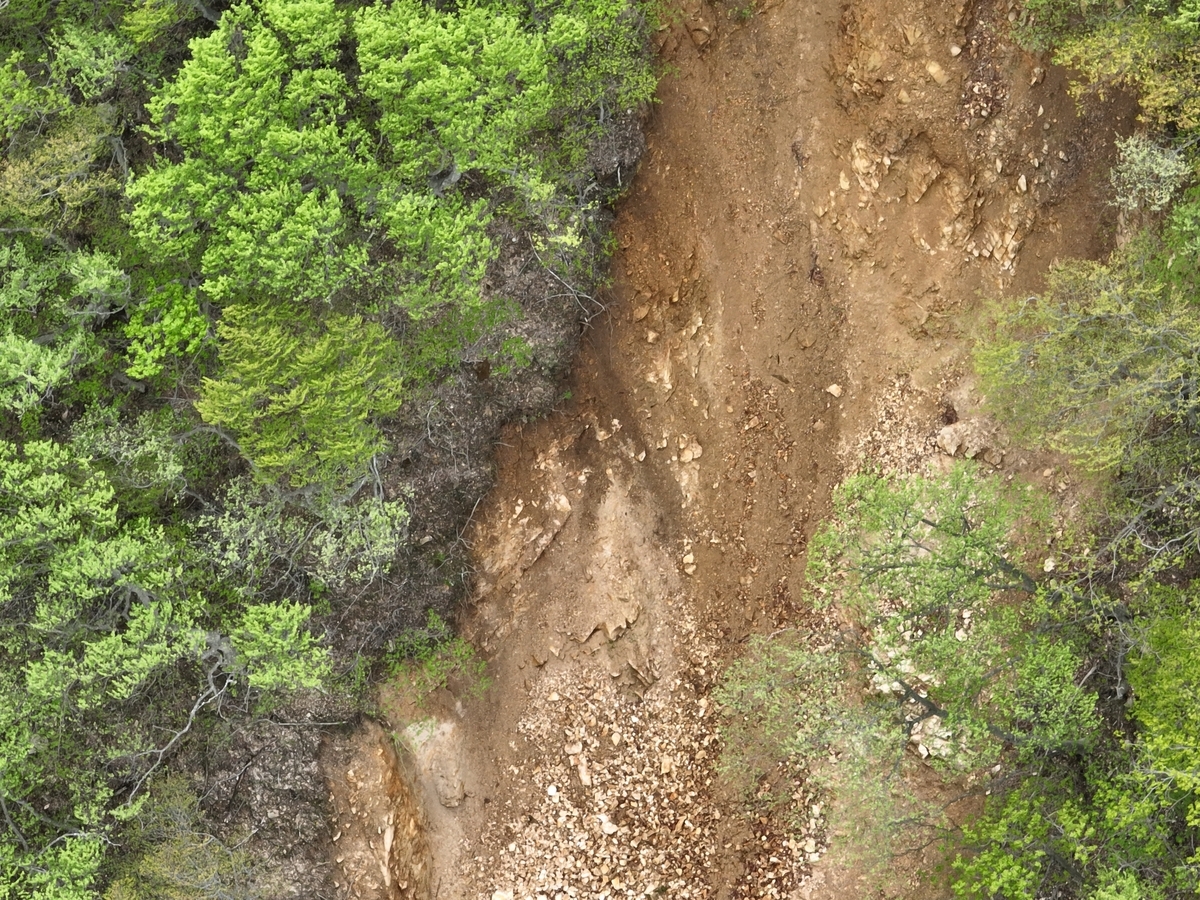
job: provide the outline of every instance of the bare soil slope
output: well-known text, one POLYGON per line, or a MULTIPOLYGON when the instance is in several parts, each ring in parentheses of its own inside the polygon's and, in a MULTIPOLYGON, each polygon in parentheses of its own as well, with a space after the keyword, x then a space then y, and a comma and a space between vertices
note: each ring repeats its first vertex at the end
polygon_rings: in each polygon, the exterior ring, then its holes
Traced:
MULTIPOLYGON (((829 817, 797 781, 794 802, 805 828, 792 834, 773 817, 748 819, 715 774, 717 714, 707 696, 714 678, 751 633, 805 625, 819 634, 839 625, 815 616, 798 597, 806 544, 844 472, 867 461, 909 469, 936 455, 938 429, 973 412, 978 400, 964 382, 965 325, 980 296, 1034 290, 1055 255, 1097 255, 1111 237, 1099 231, 1112 130, 1130 127, 1128 107, 1080 120, 1065 92, 1064 74, 1007 43, 1008 5, 866 0, 844 7, 826 0, 776 0, 741 9, 692 1, 658 37, 667 74, 648 124, 648 150, 616 220, 618 245, 608 314, 587 335, 567 401, 547 420, 510 428, 498 450, 499 482, 473 518, 476 595, 461 624, 488 661, 494 685, 480 701, 444 698, 441 723, 414 737, 436 898, 631 897, 658 892, 677 897, 863 897, 880 891, 911 894, 902 869, 887 885, 868 880, 860 846, 829 828, 829 817)), ((1040 462, 993 439, 981 450, 1009 470, 1033 468, 1040 462)))

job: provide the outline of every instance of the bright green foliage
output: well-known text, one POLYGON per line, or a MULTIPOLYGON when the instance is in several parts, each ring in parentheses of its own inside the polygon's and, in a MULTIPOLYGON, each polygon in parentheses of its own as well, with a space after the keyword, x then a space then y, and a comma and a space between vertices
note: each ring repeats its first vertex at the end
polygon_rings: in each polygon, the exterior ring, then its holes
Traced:
POLYGON ((1188 855, 1196 835, 1178 827, 1170 798, 1155 790, 1150 776, 1138 768, 1136 754, 1109 751, 1089 761, 1080 774, 1049 767, 1048 771, 1029 773, 1024 781, 1009 790, 993 791, 982 817, 964 828, 965 850, 954 864, 959 878, 954 886, 957 897, 992 900, 1045 896, 1057 890, 1092 900, 1161 900, 1165 896, 1193 896, 1200 872, 1188 855))
POLYGON ((187 16, 187 12, 180 0, 136 0, 125 12, 120 23, 120 31, 136 49, 140 49, 152 44, 187 16))
MULTIPOLYGON (((0 610, 0 794, 18 838, 0 857, 0 897, 73 897, 59 881, 87 897, 122 798, 111 786, 116 772, 142 771, 152 761, 144 753, 181 725, 179 708, 156 709, 163 695, 199 693, 183 676, 220 643, 205 596, 194 591, 183 568, 184 555, 160 526, 123 515, 110 479, 69 448, 46 441, 29 441, 20 447, 0 441, 0 610)), ((255 689, 272 690, 315 686, 324 675, 324 653, 307 627, 307 610, 289 603, 245 609, 231 638, 238 657, 229 674, 255 689)))
POLYGON ((0 69, 0 139, 7 143, 20 129, 35 122, 39 123, 67 106, 69 100, 55 89, 37 83, 26 69, 25 56, 20 51, 11 51, 0 69))
POLYGON ((206 379, 197 409, 206 421, 233 431, 242 450, 264 480, 284 478, 299 486, 320 482, 340 483, 364 470, 370 457, 381 449, 381 438, 370 417, 393 412, 399 404, 400 389, 394 345, 383 329, 356 316, 329 315, 316 328, 302 318, 289 320, 263 306, 237 306, 227 309, 217 331, 222 341, 220 377, 206 379))
POLYGON ((206 294, 218 303, 267 296, 286 302, 326 301, 361 276, 368 250, 348 230, 353 224, 345 193, 362 196, 372 170, 369 135, 347 113, 349 87, 343 73, 329 66, 342 31, 333 3, 304 3, 292 14, 286 0, 263 4, 263 16, 244 4, 224 15, 216 33, 192 42, 192 58, 149 105, 159 139, 173 141, 184 154, 180 163, 164 162, 131 182, 127 190, 135 205, 130 219, 132 231, 152 252, 204 273, 206 294), (322 26, 316 39, 309 37, 308 26, 322 26))
POLYGON ((64 25, 61 31, 51 39, 52 59, 50 69, 53 82, 75 88, 85 100, 94 100, 110 88, 133 53, 133 49, 115 32, 99 31, 91 27, 70 23, 64 25))
MULTIPOLYGON (((1133 716, 1139 727, 1139 760, 1127 780, 1127 793, 1142 806, 1157 805, 1156 817, 1173 820, 1177 834, 1186 838, 1179 842, 1193 851, 1179 869, 1187 872, 1187 879, 1193 887, 1200 886, 1200 851, 1194 850, 1200 837, 1200 627, 1195 620, 1195 599, 1177 600, 1152 621, 1142 646, 1137 649, 1130 662, 1129 676, 1134 692, 1133 716)), ((1161 591, 1169 597, 1174 592, 1161 591)))
POLYGON ((651 101, 656 87, 656 78, 645 52, 647 23, 643 18, 648 9, 615 0, 577 0, 554 4, 557 13, 547 30, 547 45, 553 55, 552 80, 555 86, 554 111, 556 117, 573 117, 575 127, 586 127, 585 122, 598 110, 601 125, 606 117, 651 101))
POLYGON ((211 337, 210 323, 199 307, 196 289, 186 289, 176 282, 154 288, 133 310, 125 327, 125 335, 130 341, 128 352, 130 360, 126 370, 129 377, 135 379, 154 378, 162 374, 168 359, 195 355, 211 337))
MULTIPOLYGON (((212 6, 203 0, 14 0, 0 8, 0 220, 10 237, 0 245, 0 528, 0 899, 252 898, 266 892, 244 853, 207 836, 193 796, 164 775, 188 736, 265 692, 322 687, 330 665, 303 600, 362 592, 396 564, 408 533, 406 500, 388 498, 371 458, 386 447, 377 422, 471 347, 528 361, 521 339, 488 334, 516 304, 489 294, 485 274, 498 255, 488 231, 501 215, 530 232, 543 259, 565 276, 599 224, 586 146, 617 109, 648 99, 654 83, 644 52, 646 28, 625 0, 478 5, 267 0, 212 6), (253 471, 231 482, 229 445, 237 442, 253 471)), ((428 687, 461 677, 483 684, 480 661, 438 620, 404 643, 428 687)))
POLYGON ((1161 282, 1134 260, 1115 258, 1109 265, 1076 261, 1060 264, 1051 271, 1044 296, 999 312, 995 336, 977 349, 976 359, 996 411, 1028 437, 1045 436, 1054 448, 1068 452, 1086 467, 1100 471, 1129 466, 1178 429, 1189 429, 1200 407, 1200 366, 1196 363, 1200 341, 1200 325, 1189 299, 1173 285, 1161 282))
POLYGON ((1074 684, 1081 658, 1076 648, 1040 633, 1058 614, 1033 578, 1013 561, 1021 556, 1011 541, 1018 526, 1036 527, 1037 506, 1010 491, 997 479, 980 478, 969 467, 958 466, 945 478, 861 475, 848 479, 835 494, 833 520, 812 541, 809 569, 810 586, 824 599, 836 592, 870 626, 872 638, 865 650, 875 685, 917 705, 923 718, 935 716, 953 731, 961 754, 984 750, 989 736, 1019 747, 1024 754, 1084 748, 1095 734, 1094 697, 1074 684), (1007 598, 1025 597, 1020 605, 1007 598))
MULTIPOLYGON (((1080 69, 1093 88, 1123 87, 1137 92, 1145 119, 1160 129, 1174 125, 1185 132, 1200 129, 1200 94, 1194 88, 1200 81, 1200 28, 1192 19, 1193 14, 1184 9, 1175 17, 1148 10, 1130 15, 1113 16, 1090 30, 1062 43, 1056 54, 1056 61, 1080 69)), ((1072 90, 1079 95, 1085 89, 1077 84, 1072 90)))
POLYGON ((238 664, 249 672, 248 680, 251 687, 267 691, 304 688, 313 689, 322 687, 329 674, 329 666, 325 652, 308 630, 309 608, 286 602, 261 604, 248 607, 243 614, 238 628, 233 631, 231 639, 238 656, 238 664))
MULTIPOLYGON (((381 211, 381 220, 392 243, 406 258, 424 260, 421 267, 406 267, 396 273, 395 293, 386 300, 385 306, 396 305, 414 320, 421 321, 439 312, 449 302, 456 314, 468 316, 480 306, 480 285, 488 264, 495 254, 485 228, 490 218, 485 200, 467 204, 455 198, 440 199, 415 193, 398 193, 381 211)), ((441 354, 440 363, 453 355, 441 354)))
POLYGON ((885 603, 899 601, 920 615, 926 606, 969 608, 981 606, 998 590, 1033 591, 1034 581, 1008 559, 1009 537, 1022 505, 996 481, 978 477, 969 466, 956 466, 945 480, 915 477, 888 478, 868 473, 851 477, 835 492, 832 522, 814 541, 809 576, 822 583, 840 568, 853 585, 848 596, 861 616, 877 616, 885 603))
POLYGON ((548 75, 548 55, 544 36, 524 30, 516 16, 485 7, 465 6, 450 14, 437 14, 416 0, 403 0, 386 6, 373 6, 360 13, 355 24, 364 91, 382 107, 381 132, 389 142, 397 178, 406 183, 420 182, 441 173, 478 169, 494 177, 506 169, 531 167, 534 163, 526 144, 529 135, 547 126, 553 98, 548 75))

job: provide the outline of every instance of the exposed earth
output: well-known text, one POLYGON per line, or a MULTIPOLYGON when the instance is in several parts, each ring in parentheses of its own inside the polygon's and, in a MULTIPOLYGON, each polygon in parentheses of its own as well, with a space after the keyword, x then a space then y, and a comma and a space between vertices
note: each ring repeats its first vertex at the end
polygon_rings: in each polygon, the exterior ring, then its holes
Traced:
POLYGON ((1102 228, 1113 133, 1132 129, 1133 105, 1119 101, 1078 116, 1062 70, 1013 46, 1007 36, 1011 4, 867 0, 843 7, 825 0, 770 0, 755 7, 693 3, 656 35, 666 73, 647 123, 648 150, 618 211, 614 268, 607 315, 593 321, 560 410, 545 420, 509 427, 497 451, 498 479, 464 535, 473 548, 477 583, 460 628, 487 661, 492 686, 479 698, 442 691, 425 723, 382 696, 409 759, 393 762, 388 735, 374 725, 322 757, 339 813, 333 852, 346 896, 467 898, 940 896, 939 883, 920 874, 937 861, 932 849, 891 860, 889 846, 865 845, 834 797, 822 801, 796 776, 791 831, 779 816, 751 816, 716 773, 718 712, 708 696, 714 679, 752 634, 804 626, 818 642, 844 624, 835 612, 816 616, 800 595, 806 543, 825 513, 830 492, 848 472, 865 465, 915 470, 964 453, 1013 474, 1059 481, 1054 459, 1012 447, 980 414, 965 355, 984 300, 1034 292, 1055 257, 1102 255, 1116 237, 1102 228))

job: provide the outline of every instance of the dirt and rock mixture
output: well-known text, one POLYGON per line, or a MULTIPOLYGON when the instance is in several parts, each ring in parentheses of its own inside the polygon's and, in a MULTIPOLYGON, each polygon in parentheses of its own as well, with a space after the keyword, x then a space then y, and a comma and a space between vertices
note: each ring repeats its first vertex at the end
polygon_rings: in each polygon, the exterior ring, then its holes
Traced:
MULTIPOLYGON (((1011 4, 864 0, 843 7, 825 0, 783 0, 714 6, 689 0, 655 38, 667 72, 647 125, 647 153, 615 220, 616 254, 607 313, 586 333, 565 403, 542 421, 509 427, 497 448, 497 482, 463 535, 472 547, 475 589, 462 617, 463 632, 486 658, 493 683, 481 699, 441 696, 432 722, 391 721, 413 768, 431 869, 427 893, 383 882, 377 858, 363 863, 376 881, 345 881, 347 896, 473 898, 937 896, 937 884, 917 882, 933 851, 909 854, 881 877, 863 858, 887 859, 889 847, 857 846, 854 823, 838 819, 838 797, 820 797, 795 773, 788 808, 752 815, 718 773, 720 714, 710 696, 713 681, 753 634, 793 628, 824 636, 843 625, 835 611, 816 615, 800 596, 806 546, 842 476, 866 464, 911 471, 963 454, 996 468, 1043 477, 1046 459, 1016 448, 981 415, 965 354, 981 299, 1034 292, 1055 257, 1099 255, 1113 239, 1102 228, 1112 136, 1132 128, 1133 108, 1119 103, 1081 117, 1066 92, 1066 74, 1010 44, 1011 4)), ((332 783, 350 777, 327 764, 332 783)), ((350 859, 343 836, 335 853, 350 859)))

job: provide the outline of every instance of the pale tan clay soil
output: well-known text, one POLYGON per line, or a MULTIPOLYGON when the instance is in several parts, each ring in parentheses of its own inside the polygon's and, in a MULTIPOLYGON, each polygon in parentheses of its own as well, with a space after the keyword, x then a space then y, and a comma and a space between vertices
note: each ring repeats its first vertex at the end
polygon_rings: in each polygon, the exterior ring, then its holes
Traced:
MULTIPOLYGON (((946 461, 953 446, 1014 473, 1043 479, 1047 458, 1010 447, 978 414, 965 352, 982 299, 1034 292, 1055 256, 1098 256, 1113 238, 1101 229, 1112 136, 1133 126, 1128 103, 1077 117, 1064 72, 1017 49, 1006 39, 1009 6, 913 0, 769 0, 748 12, 691 1, 657 37, 666 73, 648 123, 648 152, 621 206, 609 312, 587 333, 568 398, 549 419, 508 430, 498 451, 499 482, 475 513, 470 532, 478 584, 460 625, 487 662, 494 683, 482 699, 440 697, 438 720, 416 728, 399 712, 390 727, 405 738, 433 868, 426 887, 406 878, 413 856, 393 831, 391 875, 364 855, 354 870, 344 836, 337 846, 348 896, 465 898, 606 897, 932 897, 944 891, 924 870, 938 860, 929 851, 890 858, 909 843, 863 847, 852 822, 839 821, 837 795, 822 808, 797 776, 791 811, 801 828, 790 831, 775 816, 749 817, 716 774, 718 710, 708 696, 714 679, 751 634, 804 626, 819 640, 844 623, 808 610, 800 592, 806 545, 842 476, 865 463, 906 470, 946 461)), ((911 780, 914 790, 941 791, 929 773, 911 780)), ((348 810, 355 791, 335 788, 348 810)), ((335 787, 346 773, 326 763, 335 787)))

